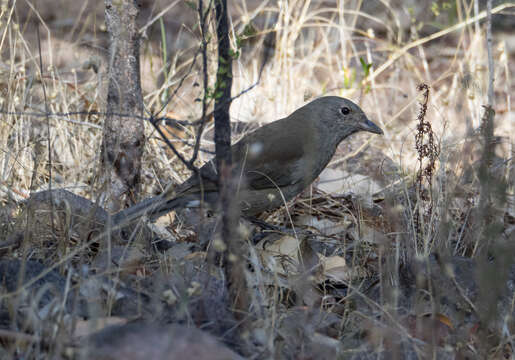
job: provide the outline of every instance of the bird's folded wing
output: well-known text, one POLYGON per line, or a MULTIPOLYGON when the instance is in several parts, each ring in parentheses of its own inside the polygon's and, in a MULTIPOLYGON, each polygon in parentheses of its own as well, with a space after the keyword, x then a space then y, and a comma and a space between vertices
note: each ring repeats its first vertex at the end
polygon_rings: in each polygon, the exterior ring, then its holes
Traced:
POLYGON ((235 165, 235 176, 240 178, 251 188, 256 190, 269 188, 289 186, 304 181, 309 175, 314 153, 307 151, 311 150, 312 145, 311 136, 304 134, 297 134, 303 129, 294 131, 288 139, 294 141, 284 141, 284 134, 276 133, 272 131, 264 136, 260 136, 257 142, 254 136, 249 136, 233 146, 233 162, 235 165), (304 139, 303 143, 298 141, 299 138, 304 139))
MULTIPOLYGON (((271 188, 282 187, 292 185, 302 180, 305 175, 306 169, 303 149, 300 147, 294 149, 290 148, 286 149, 279 146, 272 148, 265 149, 262 156, 253 157, 243 152, 233 152, 233 160, 234 168, 233 175, 242 187, 247 187, 256 190, 271 188), (240 158, 240 154, 244 155, 240 158)), ((177 197, 200 192, 200 191, 209 192, 218 190, 218 186, 204 177, 200 179, 198 175, 194 175, 174 190, 177 197)), ((210 161, 203 166, 201 170, 203 172, 208 171, 212 176, 216 176, 216 172, 213 170, 214 162, 210 161)))
MULTIPOLYGON (((240 181, 243 186, 256 190, 288 186, 303 182, 311 182, 309 174, 314 173, 312 168, 316 163, 315 131, 308 126, 286 126, 288 134, 284 133, 284 126, 278 126, 283 120, 268 124, 249 134, 232 146, 233 175, 240 181)), ((199 175, 194 175, 177 188, 177 196, 201 191, 199 175)), ((207 173, 212 177, 216 177, 215 160, 211 160, 201 168, 201 173, 207 173)), ((202 182, 203 192, 218 191, 217 185, 203 177, 202 182)))

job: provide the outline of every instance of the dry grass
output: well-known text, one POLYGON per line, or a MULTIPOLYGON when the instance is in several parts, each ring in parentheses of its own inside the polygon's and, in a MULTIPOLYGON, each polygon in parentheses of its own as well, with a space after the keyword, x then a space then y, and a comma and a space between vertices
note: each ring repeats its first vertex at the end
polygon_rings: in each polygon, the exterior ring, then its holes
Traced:
MULTIPOLYGON (((478 131, 487 101, 488 73, 484 30, 468 1, 457 1, 457 8, 447 9, 450 21, 440 32, 420 30, 420 17, 411 17, 407 8, 389 8, 387 16, 377 16, 353 2, 296 1, 231 3, 233 32, 241 41, 241 56, 234 65, 233 95, 258 81, 265 35, 275 29, 275 48, 257 86, 233 102, 230 114, 235 121, 265 123, 283 117, 313 97, 332 94, 354 99, 385 132, 383 137, 359 136, 341 146, 330 167, 364 175, 358 180, 382 191, 363 191, 357 196, 349 196, 359 185, 351 180, 344 194, 320 194, 315 186, 285 212, 283 208, 263 219, 271 223, 296 229, 291 236, 265 240, 249 252, 249 262, 254 270, 247 275, 255 320, 248 337, 254 345, 239 351, 253 351, 260 358, 335 358, 366 358, 367 348, 402 358, 457 356, 501 358, 514 344, 514 295, 502 293, 514 258, 515 211, 513 157, 515 121, 511 95, 515 93, 513 49, 500 30, 494 32, 495 92, 495 132, 498 142, 490 169, 495 183, 488 220, 477 217, 481 179, 477 172, 484 148, 478 131), (413 189, 418 167, 416 139, 420 94, 416 87, 421 83, 429 84, 430 92, 425 121, 430 122, 439 153, 430 188, 413 189), (446 279, 442 275, 451 263, 455 268, 446 279), (371 65, 368 74, 360 60, 371 65), (269 249, 266 242, 274 242, 277 248, 269 249), (305 238, 306 227, 314 232, 305 238)), ((102 132, 102 115, 44 116, 46 106, 51 114, 103 110, 105 73, 95 73, 91 66, 104 61, 95 46, 106 44, 100 13, 103 4, 86 6, 68 28, 44 11, 40 24, 43 72, 40 76, 38 47, 33 26, 41 10, 35 7, 30 15, 21 16, 3 2, 0 14, 0 104, 3 112, 0 123, 0 198, 5 205, 0 242, 7 240, 21 203, 33 191, 47 189, 51 172, 53 188, 63 188, 94 200, 102 132)), ((198 67, 187 73, 197 47, 194 12, 179 3, 162 16, 182 24, 169 33, 170 73, 165 81, 159 31, 152 30, 141 46, 142 83, 146 109, 161 108, 164 91, 175 88, 186 73, 185 81, 165 111, 180 119, 197 119, 200 113, 201 77, 198 67)), ((133 284, 161 273, 190 280, 179 263, 202 264, 204 253, 185 251, 187 255, 147 253, 133 262, 122 262, 118 269, 74 257, 78 252, 73 242, 56 246, 61 252, 60 270, 76 268, 71 284, 98 284, 118 290, 113 280, 133 284)), ((0 333, 2 355, 35 358, 64 354, 71 345, 58 336, 69 324, 61 313, 42 313, 34 302, 22 313, 30 319, 11 334, 0 333)), ((149 123, 143 174, 144 194, 159 192, 170 182, 180 182, 190 174, 172 157, 149 123)), ((185 245, 196 234, 160 220, 155 228, 185 245)), ((97 289, 87 291, 105 297, 90 309, 90 318, 111 315, 116 297, 108 298, 97 289)), ((14 295, 7 292, 0 296, 3 306, 16 313, 23 298, 21 289, 14 295)), ((169 301, 164 291, 172 289, 176 298, 182 287, 165 279, 153 288, 161 301, 169 301)), ((37 247, 28 252, 20 250, 3 251, 2 258, 37 258, 37 247)), ((154 15, 166 6, 148 1, 143 10, 148 15, 155 4, 154 15)), ((494 13, 515 11, 515 5, 503 4, 494 9, 494 13)), ((186 129, 182 136, 194 142, 194 129, 186 129)), ((196 290, 186 284, 184 292, 193 297, 196 290)), ((428 13, 425 22, 443 20, 428 13)), ((211 155, 203 153, 199 162, 205 162, 211 155)), ((165 312, 166 305, 156 305, 155 310, 165 312)), ((201 146, 213 147, 206 137, 201 146)), ((192 152, 187 145, 181 151, 192 152)))

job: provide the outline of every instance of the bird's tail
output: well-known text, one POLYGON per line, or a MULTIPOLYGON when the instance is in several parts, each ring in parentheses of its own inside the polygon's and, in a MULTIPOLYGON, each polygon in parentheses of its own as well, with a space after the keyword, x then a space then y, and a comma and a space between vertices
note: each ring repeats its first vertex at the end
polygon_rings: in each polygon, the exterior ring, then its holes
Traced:
POLYGON ((112 220, 114 225, 129 223, 144 216, 146 216, 152 221, 165 214, 173 210, 180 205, 177 200, 177 198, 167 199, 163 195, 158 195, 144 200, 136 204, 113 215, 112 220))

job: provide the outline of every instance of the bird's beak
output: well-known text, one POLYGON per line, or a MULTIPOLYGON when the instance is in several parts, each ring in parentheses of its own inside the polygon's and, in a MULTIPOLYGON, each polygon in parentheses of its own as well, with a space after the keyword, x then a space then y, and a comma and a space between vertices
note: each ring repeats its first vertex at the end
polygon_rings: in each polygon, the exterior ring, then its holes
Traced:
POLYGON ((358 125, 359 129, 362 130, 377 134, 384 135, 383 130, 374 123, 368 119, 365 115, 363 115, 361 120, 358 125))

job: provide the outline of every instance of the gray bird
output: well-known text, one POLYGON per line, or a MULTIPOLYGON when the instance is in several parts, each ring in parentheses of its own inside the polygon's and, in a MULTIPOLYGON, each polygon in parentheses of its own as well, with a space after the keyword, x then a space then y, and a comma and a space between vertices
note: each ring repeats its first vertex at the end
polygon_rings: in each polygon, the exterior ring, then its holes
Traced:
MULTIPOLYGON (((359 106, 347 99, 334 96, 328 96, 316 99, 300 108, 287 117, 267 124, 246 135, 238 142, 232 146, 233 174, 239 181, 237 197, 243 215, 251 216, 277 208, 300 193, 316 179, 332 158, 340 142, 352 134, 362 130, 377 134, 383 134, 382 130, 375 124, 369 120, 359 106)), ((152 220, 175 209, 193 207, 199 207, 202 201, 211 208, 215 208, 218 200, 218 188, 217 184, 205 179, 200 180, 198 175, 194 175, 173 190, 166 190, 161 194, 143 201, 114 215, 114 223, 121 221, 130 221, 145 214, 152 220)), ((209 178, 216 178, 216 167, 214 159, 206 163, 199 171, 209 174, 209 178)))

